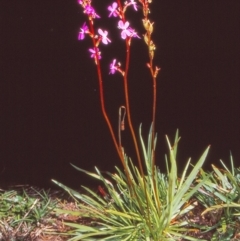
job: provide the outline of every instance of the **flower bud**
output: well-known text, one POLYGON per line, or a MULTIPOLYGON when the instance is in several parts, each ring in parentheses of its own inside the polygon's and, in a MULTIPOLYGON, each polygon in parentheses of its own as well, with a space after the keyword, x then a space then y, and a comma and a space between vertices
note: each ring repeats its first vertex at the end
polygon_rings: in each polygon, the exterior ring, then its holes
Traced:
POLYGON ((152 42, 154 41, 150 41, 149 46, 149 53, 152 59, 153 59, 154 55, 154 52, 156 48, 154 43, 152 42))
POLYGON ((147 45, 149 44, 149 38, 147 33, 145 34, 144 35, 144 40, 147 45))
POLYGON ((143 25, 145 29, 148 33, 152 34, 153 30, 153 24, 155 23, 151 23, 148 19, 143 19, 142 22, 143 20, 143 25))

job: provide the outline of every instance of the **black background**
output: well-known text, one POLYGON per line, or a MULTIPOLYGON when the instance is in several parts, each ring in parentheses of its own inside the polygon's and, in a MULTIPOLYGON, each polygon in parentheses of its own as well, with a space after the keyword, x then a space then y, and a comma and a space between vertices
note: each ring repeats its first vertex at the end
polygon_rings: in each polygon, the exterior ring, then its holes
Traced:
MULTIPOLYGON (((102 116, 99 99, 97 75, 93 60, 89 58, 88 48, 92 47, 88 37, 83 41, 77 41, 78 30, 86 20, 79 5, 76 0, 58 1, 0 0, 0 145, 0 187, 15 184, 26 184, 50 187, 52 178, 76 188, 82 185, 95 185, 90 177, 78 172, 70 166, 69 162, 93 172, 95 166, 104 171, 114 171, 114 165, 121 165, 117 155, 106 124, 102 116)), ((178 127, 181 137, 178 163, 181 170, 188 158, 193 157, 193 164, 210 143, 212 148, 204 167, 209 168, 212 163, 219 165, 219 159, 223 159, 228 165, 230 149, 232 151, 236 166, 239 166, 240 130, 239 126, 240 86, 240 1, 207 1, 165 1, 153 0, 151 18, 155 22, 153 38, 157 47, 154 62, 162 69, 158 78, 158 86, 156 130, 158 134, 157 163, 164 172, 165 168, 164 155, 167 151, 165 133, 172 139, 178 127)), ((108 30, 112 43, 107 46, 100 45, 102 56, 101 66, 104 79, 104 88, 106 108, 116 131, 119 106, 124 104, 121 74, 109 75, 109 63, 115 58, 124 63, 124 43, 117 28, 117 19, 108 17, 107 7, 112 1, 92 1, 101 19, 96 21, 96 27, 108 30)), ((146 65, 147 60, 146 47, 142 40, 134 39, 132 43, 129 83, 130 103, 135 131, 142 122, 145 141, 151 122, 151 81, 146 65)), ((130 8, 126 18, 142 37, 143 31, 141 24, 141 9, 136 12, 130 8)), ((136 161, 130 135, 126 132, 123 137, 125 149, 136 161)))

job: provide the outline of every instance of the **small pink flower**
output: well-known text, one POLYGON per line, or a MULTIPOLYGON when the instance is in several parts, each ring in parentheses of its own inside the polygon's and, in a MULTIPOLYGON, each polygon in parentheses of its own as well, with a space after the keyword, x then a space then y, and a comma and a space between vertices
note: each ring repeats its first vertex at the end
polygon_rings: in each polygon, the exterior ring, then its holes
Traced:
POLYGON ((128 28, 129 26, 129 22, 127 21, 124 23, 121 19, 118 23, 118 28, 121 29, 122 29, 121 35, 122 39, 126 39, 127 35, 128 37, 131 36, 131 33, 128 28))
POLYGON ((115 16, 113 17, 117 17, 118 16, 118 12, 117 9, 118 5, 115 1, 114 3, 113 1, 112 6, 110 6, 112 5, 108 6, 108 11, 109 9, 110 13, 108 17, 115 16))
POLYGON ((87 13, 85 14, 90 15, 94 18, 100 18, 100 16, 96 14, 95 10, 91 5, 87 4, 84 8, 84 13, 87 13))
POLYGON ((116 59, 114 59, 112 63, 110 65, 110 73, 108 74, 114 74, 118 69, 115 64, 116 63, 116 59))
POLYGON ((88 33, 88 29, 89 31, 87 24, 86 26, 86 22, 85 22, 82 27, 81 29, 80 27, 80 31, 78 36, 78 40, 83 40, 85 38, 85 34, 88 33))
POLYGON ((130 31, 131 35, 131 37, 135 37, 140 38, 136 31, 133 29, 129 27, 128 30, 130 31))
POLYGON ((107 37, 108 33, 109 32, 105 30, 104 32, 102 29, 98 29, 98 32, 101 37, 101 39, 104 44, 109 44, 107 43, 112 41, 107 37))
POLYGON ((89 51, 91 54, 91 58, 100 59, 101 59, 101 52, 99 52, 99 48, 91 49, 90 47, 89 51))
POLYGON ((127 35, 129 37, 135 37, 140 38, 137 34, 137 32, 133 29, 130 27, 129 26, 129 22, 127 21, 124 23, 121 19, 118 23, 118 28, 121 29, 122 29, 121 35, 122 39, 126 39, 127 35))

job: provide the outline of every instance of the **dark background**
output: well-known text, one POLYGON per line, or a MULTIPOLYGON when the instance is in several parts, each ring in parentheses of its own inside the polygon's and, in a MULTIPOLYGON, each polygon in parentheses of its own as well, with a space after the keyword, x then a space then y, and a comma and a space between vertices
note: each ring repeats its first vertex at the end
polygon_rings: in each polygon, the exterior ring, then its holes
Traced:
MULTIPOLYGON (((95 166, 104 171, 114 171, 114 165, 121 165, 117 155, 106 124, 103 118, 100 107, 96 69, 87 49, 92 47, 89 37, 82 42, 77 40, 79 29, 86 20, 76 0, 60 1, 0 0, 0 146, 0 187, 15 184, 27 184, 48 187, 52 186, 50 179, 55 179, 74 188, 84 185, 95 185, 90 177, 78 172, 70 166, 69 162, 93 172, 95 166)), ((162 68, 158 78, 158 92, 156 130, 158 134, 157 163, 164 172, 165 168, 164 155, 167 151, 165 133, 173 139, 176 129, 179 128, 181 137, 178 163, 181 170, 190 156, 195 163, 206 147, 211 143, 211 150, 204 167, 210 169, 211 164, 219 165, 220 157, 229 165, 229 152, 232 151, 236 166, 239 166, 240 130, 239 126, 240 88, 240 1, 221 1, 217 0, 207 1, 165 1, 153 0, 151 18, 154 22, 155 32, 153 36, 157 49, 154 62, 162 68)), ((101 15, 101 19, 96 21, 96 26, 108 30, 112 43, 107 46, 100 45, 103 58, 101 62, 104 81, 106 107, 115 130, 117 130, 118 107, 124 103, 122 88, 122 80, 120 75, 109 75, 109 63, 115 58, 124 63, 124 43, 119 37, 119 32, 116 27, 118 19, 112 18, 108 19, 106 8, 112 1, 94 1, 97 13, 101 15)), ((132 43, 131 58, 131 68, 129 81, 130 101, 134 126, 137 132, 140 123, 143 123, 143 132, 146 139, 151 120, 151 82, 146 65, 147 60, 146 47, 142 40, 134 39, 132 43)), ((130 9, 128 15, 130 23, 142 37, 141 10, 137 12, 130 9)), ((126 151, 136 160, 130 136, 126 132, 123 137, 126 151)))

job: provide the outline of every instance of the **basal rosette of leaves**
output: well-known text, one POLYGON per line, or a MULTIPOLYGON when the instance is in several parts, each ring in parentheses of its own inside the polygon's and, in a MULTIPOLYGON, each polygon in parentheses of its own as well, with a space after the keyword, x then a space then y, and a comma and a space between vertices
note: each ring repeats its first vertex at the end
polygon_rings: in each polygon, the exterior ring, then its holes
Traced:
MULTIPOLYGON (((195 186, 191 184, 196 181, 197 175, 204 162, 208 152, 209 146, 204 152, 187 177, 186 174, 189 168, 190 160, 187 164, 180 180, 177 177, 177 161, 178 131, 176 134, 174 145, 171 145, 168 139, 169 153, 167 160, 169 167, 169 172, 165 175, 154 165, 154 175, 152 172, 151 161, 153 149, 151 145, 152 141, 151 130, 150 131, 147 146, 144 142, 141 136, 141 127, 140 130, 140 138, 144 159, 144 165, 146 169, 146 173, 143 177, 137 168, 125 154, 125 160, 132 182, 132 186, 129 186, 126 174, 116 167, 116 174, 109 173, 107 178, 102 175, 100 171, 96 168, 96 173, 91 173, 73 165, 78 170, 88 175, 101 181, 107 193, 106 197, 102 197, 86 187, 83 187, 88 194, 82 194, 73 190, 54 180, 52 181, 68 192, 78 203, 80 210, 84 210, 84 212, 71 212, 71 214, 92 219, 90 225, 85 225, 74 223, 65 223, 74 229, 65 235, 73 236, 68 241, 85 240, 109 240, 113 241, 132 240, 139 240, 155 241, 164 240, 168 241, 183 238, 189 240, 199 240, 186 235, 187 232, 191 231, 186 220, 181 217, 195 207, 189 200, 208 179, 207 176, 201 179, 195 186), (152 183, 154 178, 156 186, 152 183), (144 187, 144 180, 146 184, 144 187)), ((56 210, 57 213, 69 213, 69 210, 56 210)), ((154 143, 156 145, 156 137, 154 143)))

